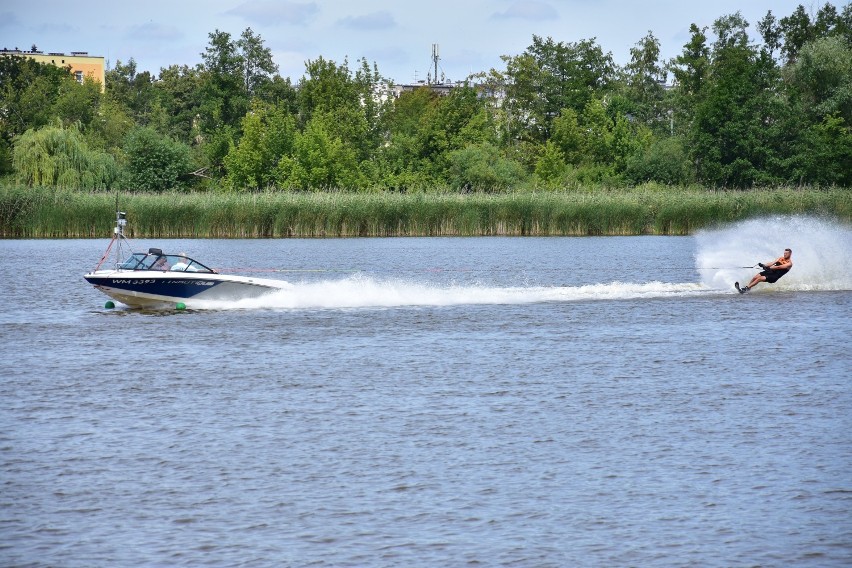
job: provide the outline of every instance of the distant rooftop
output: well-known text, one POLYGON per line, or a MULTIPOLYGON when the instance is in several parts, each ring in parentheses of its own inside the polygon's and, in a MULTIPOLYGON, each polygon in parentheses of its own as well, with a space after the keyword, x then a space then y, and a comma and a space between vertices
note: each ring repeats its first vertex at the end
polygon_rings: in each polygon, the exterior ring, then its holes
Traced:
POLYGON ((21 50, 17 47, 10 49, 4 47, 0 52, 0 54, 38 55, 57 56, 89 57, 100 57, 98 56, 90 56, 87 51, 72 51, 68 54, 60 52, 49 52, 45 53, 44 51, 36 50, 21 50))

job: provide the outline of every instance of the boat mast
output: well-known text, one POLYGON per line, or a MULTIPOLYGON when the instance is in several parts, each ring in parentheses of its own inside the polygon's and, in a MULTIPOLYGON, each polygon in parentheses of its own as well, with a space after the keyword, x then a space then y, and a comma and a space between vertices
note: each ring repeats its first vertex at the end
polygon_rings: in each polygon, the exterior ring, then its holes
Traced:
POLYGON ((115 250, 115 264, 117 268, 123 260, 121 248, 125 237, 123 231, 126 224, 126 212, 121 211, 118 209, 118 205, 116 202, 116 224, 114 228, 114 241, 117 241, 117 246, 115 250))

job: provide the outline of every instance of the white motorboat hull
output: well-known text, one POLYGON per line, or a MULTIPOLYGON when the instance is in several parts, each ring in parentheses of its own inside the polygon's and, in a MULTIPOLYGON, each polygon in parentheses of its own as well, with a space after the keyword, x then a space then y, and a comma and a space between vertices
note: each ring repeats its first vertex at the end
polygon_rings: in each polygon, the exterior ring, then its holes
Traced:
POLYGON ((116 300, 131 307, 153 307, 181 303, 189 307, 199 301, 236 301, 258 297, 287 288, 289 284, 283 281, 213 273, 168 272, 116 270, 100 270, 84 275, 85 279, 103 293, 116 300))

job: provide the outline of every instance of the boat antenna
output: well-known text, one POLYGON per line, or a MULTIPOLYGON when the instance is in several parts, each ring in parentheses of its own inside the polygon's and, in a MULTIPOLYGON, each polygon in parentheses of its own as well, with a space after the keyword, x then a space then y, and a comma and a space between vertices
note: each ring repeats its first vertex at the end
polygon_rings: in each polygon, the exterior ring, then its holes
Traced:
POLYGON ((117 238, 124 238, 124 234, 123 232, 127 222, 126 217, 126 212, 121 211, 117 209, 116 212, 116 225, 114 229, 114 236, 117 238))
POLYGON ((127 223, 126 212, 119 210, 117 205, 116 210, 116 223, 114 229, 114 234, 113 239, 117 242, 115 262, 117 267, 124 259, 122 253, 122 245, 125 240, 124 229, 127 223))
POLYGON ((118 204, 118 198, 116 195, 116 220, 113 232, 113 236, 110 241, 109 245, 97 264, 94 270, 97 271, 107 259, 115 246, 115 266, 116 268, 125 260, 124 257, 129 252, 132 252, 132 247, 124 234, 124 229, 127 223, 126 212, 120 210, 118 204), (122 245, 126 246, 129 251, 126 252, 122 251, 122 245))

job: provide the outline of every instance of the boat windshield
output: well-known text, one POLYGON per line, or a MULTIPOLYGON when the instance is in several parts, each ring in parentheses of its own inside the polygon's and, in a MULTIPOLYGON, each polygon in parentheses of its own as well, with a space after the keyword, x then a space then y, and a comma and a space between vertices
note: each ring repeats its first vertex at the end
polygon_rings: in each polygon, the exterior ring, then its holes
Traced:
POLYGON ((124 270, 176 271, 213 273, 215 271, 193 259, 182 255, 176 255, 145 253, 135 253, 118 266, 124 270))
POLYGON ((147 255, 144 253, 134 253, 134 254, 118 266, 120 269, 133 270, 137 268, 147 255))

